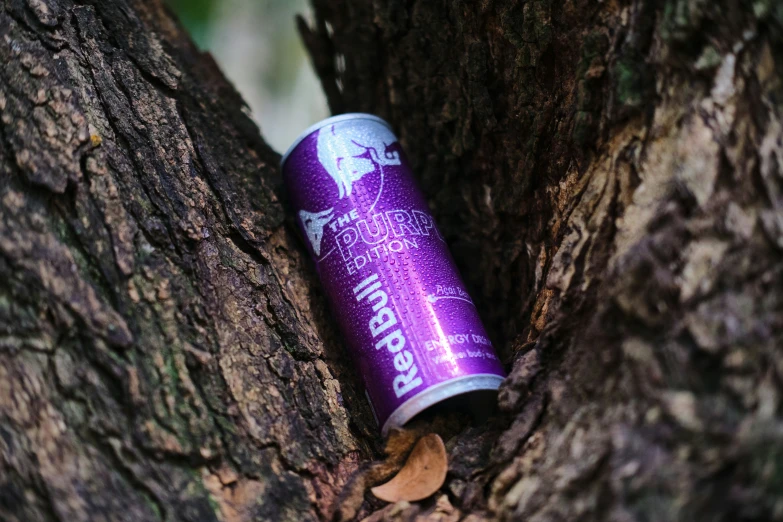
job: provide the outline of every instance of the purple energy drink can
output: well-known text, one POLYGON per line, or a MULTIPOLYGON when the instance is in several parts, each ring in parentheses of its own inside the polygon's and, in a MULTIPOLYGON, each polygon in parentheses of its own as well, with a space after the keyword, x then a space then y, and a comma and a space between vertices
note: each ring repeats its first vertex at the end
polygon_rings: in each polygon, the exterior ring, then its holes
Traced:
POLYGON ((292 145, 282 159, 283 174, 293 208, 334 313, 343 332, 384 436, 430 406, 455 396, 481 390, 497 390, 505 373, 482 325, 474 304, 466 291, 446 245, 433 220, 395 135, 385 121, 369 114, 346 114, 326 119, 306 130, 292 145))

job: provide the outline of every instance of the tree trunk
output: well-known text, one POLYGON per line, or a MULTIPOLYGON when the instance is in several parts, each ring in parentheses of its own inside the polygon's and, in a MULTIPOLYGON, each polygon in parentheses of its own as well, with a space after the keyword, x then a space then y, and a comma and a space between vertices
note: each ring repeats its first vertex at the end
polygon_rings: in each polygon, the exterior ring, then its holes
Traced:
POLYGON ((1 196, 0 255, 0 520, 315 520, 325 518, 333 497, 359 460, 371 454, 367 442, 376 434, 342 353, 306 257, 285 224, 277 165, 280 157, 263 143, 241 100, 208 57, 200 54, 159 2, 6 1, 0 19, 1 196))
MULTIPOLYGON (((500 394, 501 413, 484 426, 466 426, 448 442, 451 472, 440 494, 426 501, 386 507, 368 496, 360 514, 376 521, 587 520, 783 520, 783 422, 780 405, 783 370, 783 137, 781 131, 783 8, 770 0, 710 2, 695 0, 469 2, 317 1, 315 26, 299 25, 334 112, 365 110, 389 119, 401 139, 510 375, 500 394)), ((264 144, 238 95, 156 0, 6 0, 0 16, 0 516, 4 520, 328 520, 344 484, 361 464, 379 456, 380 437, 326 307, 311 266, 286 214, 275 153, 264 144)))

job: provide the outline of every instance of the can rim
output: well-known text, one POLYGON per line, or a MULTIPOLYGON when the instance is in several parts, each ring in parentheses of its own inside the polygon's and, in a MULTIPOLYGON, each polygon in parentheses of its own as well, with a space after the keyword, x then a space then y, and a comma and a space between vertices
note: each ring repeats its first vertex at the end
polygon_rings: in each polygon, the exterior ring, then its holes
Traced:
POLYGON ((401 427, 417 415, 430 407, 447 399, 464 394, 477 391, 496 391, 505 378, 496 374, 482 373, 457 377, 437 384, 425 390, 406 401, 395 410, 391 414, 385 422, 381 431, 383 437, 387 436, 390 429, 401 427))
POLYGON ((383 124, 393 132, 391 125, 383 119, 374 115, 366 113, 346 113, 344 114, 336 115, 319 121, 308 127, 296 138, 283 155, 280 161, 280 165, 281 171, 289 156, 303 140, 326 125, 349 120, 358 119, 368 119, 383 124))

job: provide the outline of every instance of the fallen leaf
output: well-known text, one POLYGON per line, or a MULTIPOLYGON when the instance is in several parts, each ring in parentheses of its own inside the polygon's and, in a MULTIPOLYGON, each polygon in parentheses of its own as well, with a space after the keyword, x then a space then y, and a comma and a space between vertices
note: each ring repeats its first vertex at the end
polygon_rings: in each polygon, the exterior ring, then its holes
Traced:
POLYGON ((444 483, 448 468, 447 456, 445 446, 440 436, 436 434, 427 434, 417 442, 403 467, 398 474, 385 484, 372 488, 372 493, 378 498, 387 502, 410 501, 417 501, 428 497, 437 491, 444 483))

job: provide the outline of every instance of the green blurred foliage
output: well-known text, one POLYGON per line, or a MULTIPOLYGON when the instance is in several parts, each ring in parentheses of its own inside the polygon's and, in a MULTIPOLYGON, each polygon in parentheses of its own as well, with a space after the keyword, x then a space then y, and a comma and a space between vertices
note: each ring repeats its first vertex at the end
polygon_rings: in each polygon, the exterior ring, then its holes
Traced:
POLYGON ((269 57, 269 66, 264 75, 263 82, 272 94, 281 94, 288 90, 295 79, 301 63, 307 59, 295 25, 295 16, 305 8, 308 2, 293 0, 273 0, 265 3, 266 7, 264 15, 270 19, 280 22, 266 25, 266 30, 271 32, 269 41, 273 42, 274 47, 269 57))
POLYGON ((300 13, 307 15, 310 11, 309 0, 164 0, 172 11, 180 20, 199 48, 212 54, 221 69, 245 100, 268 142, 278 150, 285 150, 302 129, 328 115, 328 108, 320 84, 313 71, 301 40, 296 29, 295 16, 300 13))
MULTIPOLYGON (((306 57, 295 26, 294 16, 307 8, 307 0, 252 0, 241 6, 244 15, 249 16, 257 23, 258 30, 266 32, 265 39, 269 44, 268 62, 263 77, 259 79, 271 93, 282 93, 288 90, 295 78, 300 65, 306 57)), ((203 50, 209 50, 213 35, 211 31, 218 15, 219 0, 166 0, 167 4, 179 18, 199 48, 203 50)), ((239 8, 242 2, 224 2, 223 6, 239 8)))
POLYGON ((193 39, 200 49, 206 49, 208 45, 209 28, 215 9, 218 0, 166 0, 166 4, 175 12, 193 39))

